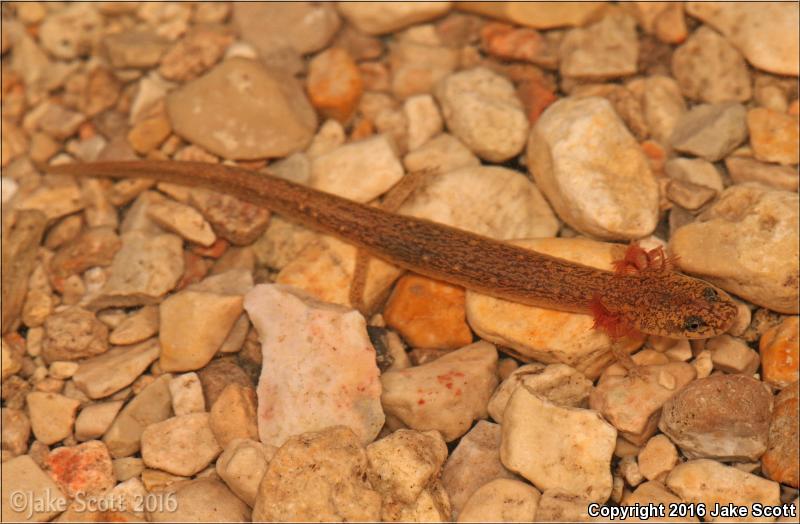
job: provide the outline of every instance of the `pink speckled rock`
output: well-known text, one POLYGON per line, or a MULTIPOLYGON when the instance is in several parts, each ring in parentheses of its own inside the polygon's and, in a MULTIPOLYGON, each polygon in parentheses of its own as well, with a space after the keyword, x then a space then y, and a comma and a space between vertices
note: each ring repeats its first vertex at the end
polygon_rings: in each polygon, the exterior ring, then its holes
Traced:
POLYGON ((244 306, 259 333, 262 344, 263 364, 257 391, 259 436, 262 443, 280 446, 291 436, 336 425, 344 425, 350 428, 364 444, 371 442, 377 435, 384 422, 384 414, 380 402, 381 388, 374 350, 367 335, 365 320, 359 312, 335 305, 318 302, 293 288, 280 285, 258 285, 245 296, 244 306))

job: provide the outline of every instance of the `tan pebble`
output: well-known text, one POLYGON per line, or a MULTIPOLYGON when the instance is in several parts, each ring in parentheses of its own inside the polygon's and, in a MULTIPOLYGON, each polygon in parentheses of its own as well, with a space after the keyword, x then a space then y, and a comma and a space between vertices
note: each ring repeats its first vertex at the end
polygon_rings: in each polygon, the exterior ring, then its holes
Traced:
POLYGON ((765 108, 753 108, 747 112, 747 121, 750 138, 750 143, 757 159, 768 162, 774 162, 784 165, 790 165, 798 163, 800 143, 798 118, 765 108))
POLYGON ((766 382, 778 387, 785 387, 798 380, 798 362, 800 362, 800 319, 796 316, 784 318, 781 323, 767 330, 761 337, 759 344, 759 351, 761 356, 763 377, 766 382))

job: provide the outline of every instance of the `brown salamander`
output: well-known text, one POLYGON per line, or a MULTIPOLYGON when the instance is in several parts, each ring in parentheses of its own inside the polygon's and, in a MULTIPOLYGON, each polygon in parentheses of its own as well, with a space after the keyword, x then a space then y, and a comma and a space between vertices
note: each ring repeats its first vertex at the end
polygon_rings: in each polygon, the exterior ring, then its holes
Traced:
POLYGON ((708 338, 725 332, 733 322, 738 309, 727 294, 708 283, 673 271, 661 250, 648 252, 632 245, 617 272, 605 271, 528 250, 503 242, 427 220, 391 213, 275 177, 230 166, 192 162, 154 161, 134 161, 59 165, 47 169, 54 174, 124 178, 141 177, 185 185, 206 187, 270 209, 316 230, 333 235, 365 249, 372 255, 417 273, 510 301, 563 311, 593 314, 598 327, 616 337, 633 330, 673 338, 708 338))

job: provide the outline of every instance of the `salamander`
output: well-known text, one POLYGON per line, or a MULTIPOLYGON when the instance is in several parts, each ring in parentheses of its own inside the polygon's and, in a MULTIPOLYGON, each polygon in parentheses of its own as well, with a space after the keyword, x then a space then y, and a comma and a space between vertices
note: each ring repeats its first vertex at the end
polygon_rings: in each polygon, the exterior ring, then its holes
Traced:
POLYGON ((395 214, 269 175, 231 166, 196 162, 158 161, 127 161, 66 164, 47 168, 53 174, 123 178, 140 177, 215 190, 267 208, 321 232, 333 235, 366 250, 372 255, 411 271, 509 301, 551 309, 593 315, 596 327, 616 338, 635 331, 672 338, 709 338, 725 332, 731 325, 737 313, 737 306, 725 292, 706 282, 674 271, 671 262, 660 250, 646 251, 635 245, 631 246, 615 271, 605 271, 518 247, 514 245, 424 219, 395 214))

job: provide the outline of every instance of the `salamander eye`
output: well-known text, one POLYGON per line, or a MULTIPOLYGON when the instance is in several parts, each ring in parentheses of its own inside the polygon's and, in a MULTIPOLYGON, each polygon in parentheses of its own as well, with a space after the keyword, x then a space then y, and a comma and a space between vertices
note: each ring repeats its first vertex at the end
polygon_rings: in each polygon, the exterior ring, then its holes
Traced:
POLYGON ((699 330, 707 324, 699 317, 695 316, 689 316, 684 320, 683 329, 689 332, 695 332, 699 330))
POLYGON ((705 299, 706 300, 710 302, 714 302, 718 300, 719 296, 716 290, 710 287, 706 287, 703 291, 703 295, 705 299))

